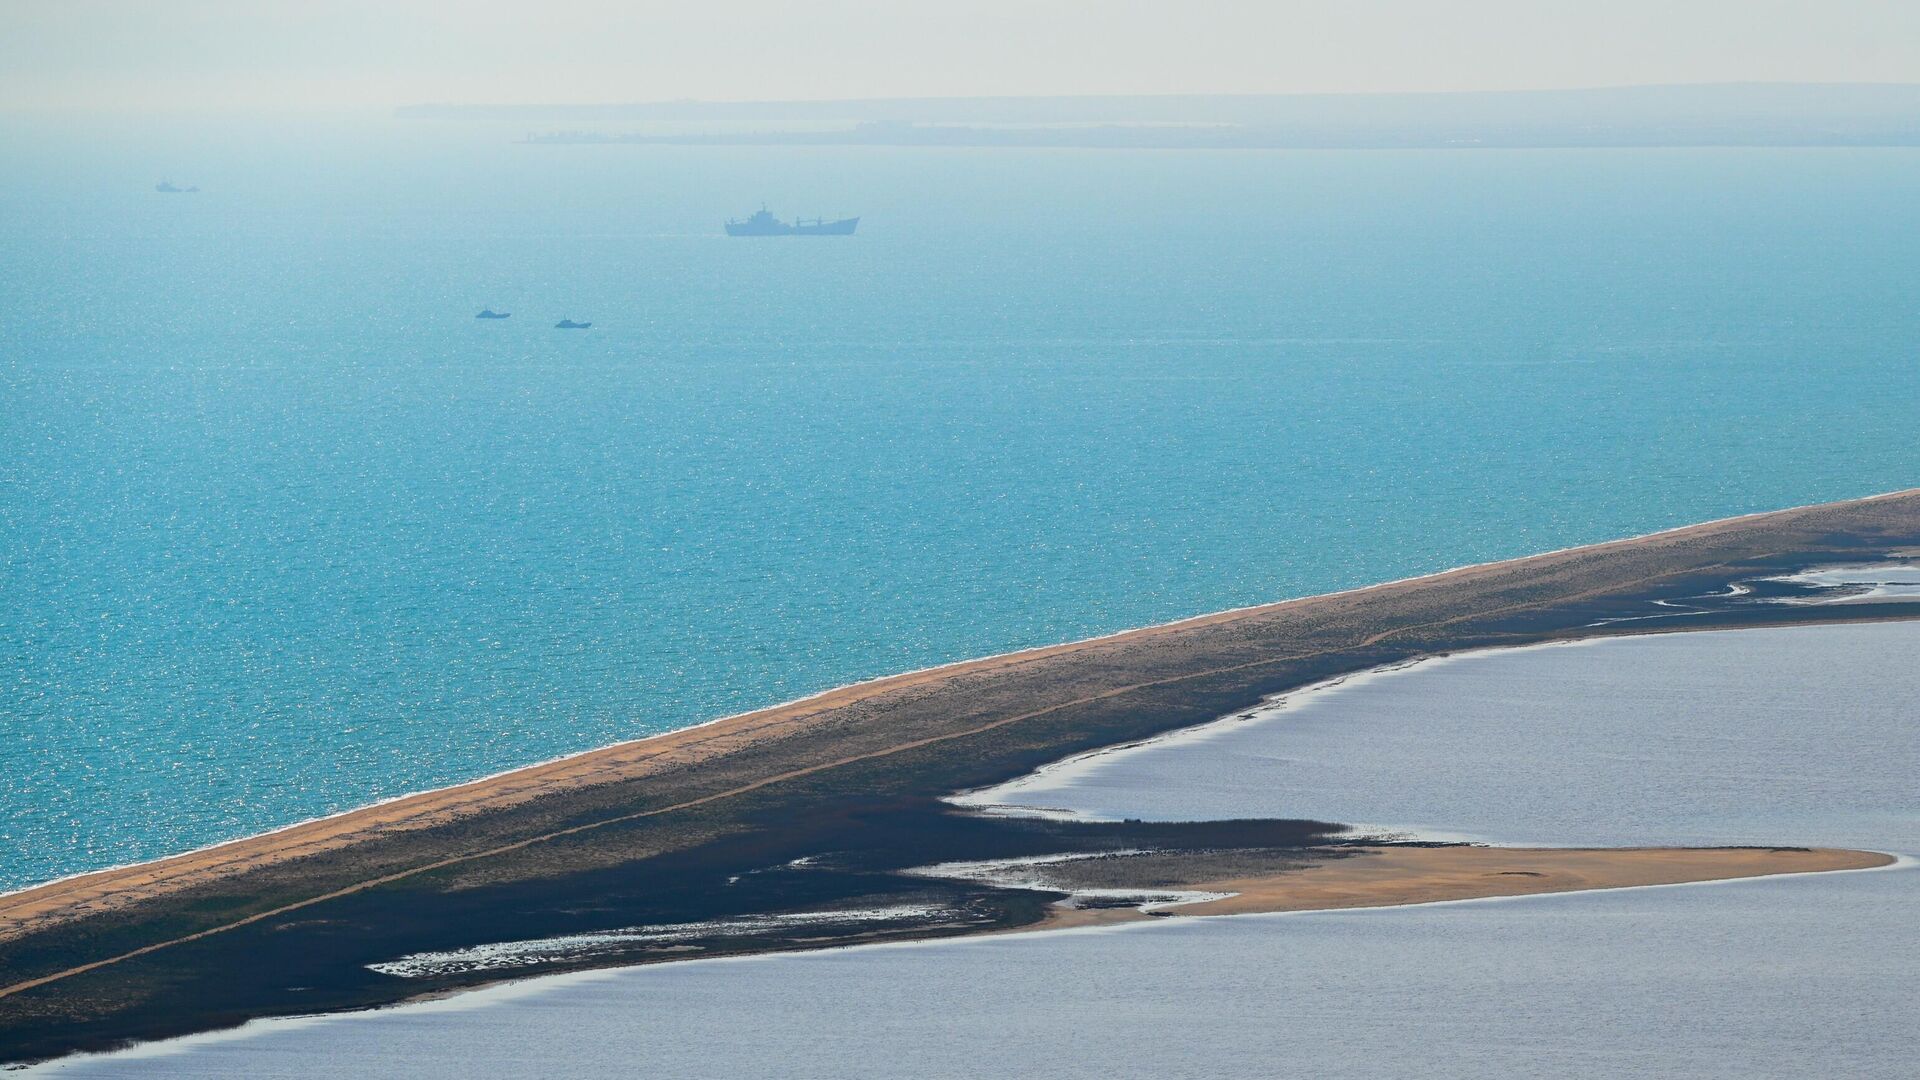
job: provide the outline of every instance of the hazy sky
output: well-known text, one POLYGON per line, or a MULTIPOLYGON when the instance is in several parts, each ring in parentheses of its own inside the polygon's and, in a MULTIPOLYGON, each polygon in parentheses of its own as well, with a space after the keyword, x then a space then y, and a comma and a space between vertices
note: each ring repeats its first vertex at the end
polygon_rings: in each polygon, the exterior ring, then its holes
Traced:
POLYGON ((672 4, 644 0, 0 0, 0 108, 336 107, 436 101, 540 102, 1079 93, 1276 92, 1490 89, 1717 81, 1920 81, 1920 0, 1178 0, 1172 3, 1125 0, 684 0, 672 4))

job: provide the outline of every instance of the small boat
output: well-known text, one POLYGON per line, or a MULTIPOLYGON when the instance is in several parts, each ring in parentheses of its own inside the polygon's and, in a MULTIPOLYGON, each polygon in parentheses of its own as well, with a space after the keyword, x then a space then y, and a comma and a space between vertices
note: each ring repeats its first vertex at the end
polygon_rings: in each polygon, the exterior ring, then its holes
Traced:
POLYGON ((576 322, 569 319, 563 319, 556 323, 554 328, 561 329, 586 329, 592 326, 592 322, 576 322))
POLYGON ((184 188, 178 187, 169 180, 164 180, 155 185, 154 191, 162 193, 194 193, 200 190, 197 186, 191 186, 184 188))
POLYGON ((505 319, 511 317, 511 313, 496 312, 489 308, 483 310, 475 316, 478 319, 505 319))

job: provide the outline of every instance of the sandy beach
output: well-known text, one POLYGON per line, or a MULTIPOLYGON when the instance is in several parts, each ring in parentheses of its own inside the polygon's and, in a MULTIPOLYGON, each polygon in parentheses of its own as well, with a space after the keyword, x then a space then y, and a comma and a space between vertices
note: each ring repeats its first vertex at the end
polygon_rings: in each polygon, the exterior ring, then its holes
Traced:
POLYGON ((1027 877, 1071 895, 1031 929, 1050 930, 1169 917, 1196 917, 1390 907, 1468 900, 1694 883, 1785 875, 1873 869, 1894 865, 1897 857, 1881 852, 1832 848, 1784 847, 1639 847, 1595 848, 1452 845, 1362 845, 1304 853, 1266 852, 1139 853, 1084 861, 1067 860, 1035 866, 1027 877))
POLYGON ((1866 869, 1891 865, 1895 857, 1878 852, 1823 848, 1629 848, 1609 849, 1448 847, 1444 848, 1372 848, 1348 858, 1320 862, 1300 871, 1250 878, 1197 882, 1192 887, 1200 891, 1234 893, 1232 897, 1172 908, 1181 915, 1202 916, 1394 906, 1458 900, 1726 880, 1776 875, 1866 869))
MULTIPOLYGON (((1673 623, 1632 624, 1676 600, 1739 594, 1728 585, 1920 546, 1920 489, 1852 501, 1753 515, 1342 592, 1229 611, 1093 639, 910 672, 149 863, 77 876, 0 897, 0 1050, 29 1054, 196 1029, 211 1018, 360 1007, 463 985, 401 986, 366 969, 429 940, 436 947, 595 930, 607 918, 664 922, 711 918, 712 906, 870 900, 891 871, 931 860, 1139 846, 1231 847, 1247 823, 1196 824, 1184 834, 1139 824, 1068 827, 981 823, 939 801, 952 792, 1005 781, 1064 757, 1188 727, 1328 678, 1443 652, 1666 629, 1673 623), (794 885, 750 872, 835 851, 842 865, 794 885)), ((1193 914, 1369 905, 1850 868, 1867 853, 1742 851, 1527 853, 1498 849, 1404 849, 1372 853, 1298 875, 1215 883, 1239 896, 1193 914)), ((1035 894, 953 885, 941 902, 974 914, 918 933, 992 932, 1047 918, 1035 894)), ((1913 615, 1897 606, 1739 606, 1690 607, 1691 630, 1913 615)), ((1275 821, 1260 844, 1310 845, 1332 825, 1275 821)), ((723 947, 746 952, 798 946, 770 939, 723 947)), ((647 962, 646 957, 597 957, 592 964, 647 962)))
MULTIPOLYGON (((460 785, 417 794, 178 856, 79 876, 0 896, 0 941, 47 924, 110 910, 210 881, 410 830, 425 829, 559 793, 682 769, 831 720, 841 710, 936 685, 945 685, 1047 661, 1146 649, 1208 629, 1258 623, 1278 617, 1306 618, 1412 592, 1440 592, 1494 586, 1517 574, 1571 570, 1598 559, 1709 546, 1719 538, 1736 537, 1762 521, 1787 529, 1842 509, 1912 511, 1920 502, 1920 489, 1850 502, 1727 519, 1624 540, 1473 567, 1351 591, 1223 612, 1088 640, 1022 651, 877 679, 680 731, 620 744, 460 785)), ((709 796, 647 811, 654 814, 697 805, 874 756, 926 746, 932 739, 911 739, 860 754, 776 774, 709 796)), ((1037 715, 1037 711, 996 719, 933 739, 980 733, 1037 715)), ((1142 682, 1110 687, 1099 694, 1049 705, 1055 709, 1154 685, 1142 682)), ((1395 626, 1361 638, 1354 646, 1365 648, 1403 631, 1395 626)), ((509 845, 460 856, 477 859, 513 850, 509 845)), ((1234 669, 1226 665, 1184 673, 1182 678, 1234 669)), ((557 830, 524 841, 532 842, 568 834, 557 830)))

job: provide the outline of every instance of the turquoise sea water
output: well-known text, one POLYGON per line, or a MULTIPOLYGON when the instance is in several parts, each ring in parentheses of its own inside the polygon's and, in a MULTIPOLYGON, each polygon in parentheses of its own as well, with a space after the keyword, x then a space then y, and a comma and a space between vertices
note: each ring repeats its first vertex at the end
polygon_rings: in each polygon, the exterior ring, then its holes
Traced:
POLYGON ((1904 150, 1210 154, 525 147, 494 133, 311 118, 286 127, 6 123, 0 207, 0 888, 170 852, 907 668, 1743 512, 1915 485, 1920 404, 1920 153, 1904 150), (863 214, 850 241, 728 241, 717 225, 766 199, 778 213, 863 214), (189 197, 152 193, 162 176, 206 189, 189 197), (581 334, 548 329, 561 316, 595 322, 581 334), (515 318, 476 323, 486 304, 515 318))

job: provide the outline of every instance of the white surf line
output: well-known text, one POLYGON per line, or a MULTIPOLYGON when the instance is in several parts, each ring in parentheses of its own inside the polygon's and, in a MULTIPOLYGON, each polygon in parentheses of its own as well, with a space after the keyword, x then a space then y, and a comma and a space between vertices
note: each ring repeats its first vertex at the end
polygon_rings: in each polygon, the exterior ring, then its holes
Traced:
MULTIPOLYGON (((990 799, 995 792, 1013 792, 1038 780, 1068 779, 1087 771, 1111 757, 1166 746, 1205 741, 1243 723, 1266 721, 1296 704, 1295 699, 1305 699, 1348 684, 1396 674, 1427 662, 1496 649, 1488 649, 1413 658, 1333 677, 1268 696, 1255 705, 1216 718, 1133 741, 1101 747, 1046 763, 1019 777, 989 785, 964 790, 942 797, 942 802, 997 816, 1027 817, 1069 821, 1114 821, 1086 812, 990 799)), ((1581 642, 1538 643, 1518 648, 1585 643, 1581 642)))
POLYGON ((652 924, 481 944, 462 948, 409 953, 393 959, 364 965, 368 970, 403 978, 437 977, 485 971, 502 971, 546 963, 574 961, 622 951, 633 945, 671 947, 702 938, 736 939, 801 927, 872 924, 875 928, 916 920, 952 919, 962 914, 958 909, 921 904, 746 915, 689 922, 652 924))
MULTIPOLYGON (((1038 780, 1072 779, 1107 763, 1110 758, 1158 748, 1203 742, 1249 723, 1265 723, 1329 691, 1399 674, 1422 665, 1517 651, 1597 645, 1612 638, 1587 638, 1479 648, 1419 657, 1340 675, 1272 695, 1253 706, 1184 728, 1179 728, 1136 741, 1097 748, 1044 764, 1022 776, 1007 781, 954 793, 941 799, 950 804, 993 815, 1069 821, 1108 821, 1117 820, 1082 811, 990 799, 997 792, 1014 793, 1038 780)), ((1486 843, 1483 839, 1462 834, 1377 824, 1347 823, 1351 832, 1342 835, 1349 839, 1410 839, 1486 843)))
POLYGON ((1149 849, 1119 849, 1111 851, 1055 853, 984 860, 946 862, 904 869, 896 872, 905 876, 968 881, 1006 888, 1056 892, 1073 892, 1077 890, 1049 883, 1044 877, 1019 875, 1019 871, 1075 862, 1153 854, 1149 849))
POLYGON ((1067 896, 1053 906, 1070 909, 1085 908, 1087 901, 1110 901, 1148 913, 1187 904, 1195 904, 1231 898, 1237 893, 1168 887, 1120 887, 1076 886, 1051 880, 1042 874, 1021 875, 1022 870, 1042 871, 1049 866, 1107 858, 1157 854, 1149 849, 1123 849, 1111 851, 1062 853, 989 860, 947 862, 898 871, 908 876, 977 882, 998 888, 1063 893, 1067 896))
POLYGON ((1759 580, 1802 586, 1817 590, 1807 595, 1770 598, 1767 602, 1775 605, 1808 606, 1886 604, 1910 603, 1920 599, 1920 568, 1909 559, 1868 563, 1849 563, 1810 568, 1796 573, 1765 578, 1759 580))
POLYGON ((846 691, 893 680, 940 673, 977 664, 1011 660, 1123 638, 1143 632, 1161 630, 1305 602, 1359 594, 1461 572, 1485 569, 1536 558, 1628 545, 1649 539, 1790 512, 1854 503, 1871 503, 1920 494, 1920 486, 1820 503, 1758 511, 1665 528, 1646 533, 1457 566, 1366 585, 1274 601, 1264 601, 1056 643, 1034 646, 861 679, 779 702, 636 738, 618 741, 488 773, 476 778, 377 799, 348 809, 333 811, 262 831, 234 836, 182 851, 77 872, 1 891, 0 899, 93 875, 141 867, 210 851, 229 844, 271 836, 412 798, 487 783, 498 779, 670 735, 693 731, 760 713, 801 706, 846 691))

